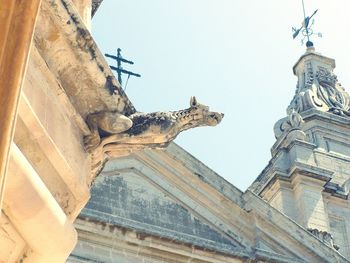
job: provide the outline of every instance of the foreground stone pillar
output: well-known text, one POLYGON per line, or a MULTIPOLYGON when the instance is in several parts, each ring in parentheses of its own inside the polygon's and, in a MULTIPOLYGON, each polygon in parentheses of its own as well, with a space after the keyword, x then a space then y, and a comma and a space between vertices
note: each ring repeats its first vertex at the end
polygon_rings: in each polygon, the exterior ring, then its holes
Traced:
POLYGON ((0 103, 1 107, 0 116, 0 132, 1 130, 0 142, 0 212, 4 193, 5 178, 6 174, 9 156, 9 152, 14 132, 19 97, 28 59, 29 52, 33 34, 35 23, 41 0, 28 0, 24 1, 18 0, 0 0, 0 91, 0 103))
POLYGON ((56 263, 65 262, 76 243, 77 239, 77 234, 72 223, 61 208, 36 172, 17 146, 13 143, 11 147, 9 167, 8 171, 9 175, 6 186, 6 192, 4 200, 4 211, 12 223, 20 233, 28 246, 25 259, 26 263, 33 262, 38 263, 45 262, 56 263))

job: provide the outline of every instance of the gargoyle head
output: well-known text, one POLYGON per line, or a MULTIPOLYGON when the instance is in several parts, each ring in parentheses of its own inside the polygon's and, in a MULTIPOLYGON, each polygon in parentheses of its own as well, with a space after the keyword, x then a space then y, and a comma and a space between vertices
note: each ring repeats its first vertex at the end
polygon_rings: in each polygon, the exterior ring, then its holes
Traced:
POLYGON ((215 126, 220 123, 224 115, 223 113, 213 112, 209 111, 209 107, 205 105, 198 103, 195 97, 193 95, 190 100, 190 109, 189 109, 195 121, 197 121, 200 126, 207 126, 205 125, 211 126, 215 126))

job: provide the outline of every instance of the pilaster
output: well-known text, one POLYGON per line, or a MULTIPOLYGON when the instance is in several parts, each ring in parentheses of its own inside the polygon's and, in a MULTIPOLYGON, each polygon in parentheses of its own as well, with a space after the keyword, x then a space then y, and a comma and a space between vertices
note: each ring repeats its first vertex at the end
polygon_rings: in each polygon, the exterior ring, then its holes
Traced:
POLYGON ((322 193, 324 188, 324 181, 317 179, 304 176, 296 175, 292 182, 293 188, 294 190, 295 204, 297 212, 295 216, 296 221, 308 229, 317 229, 321 231, 329 232, 329 221, 326 209, 326 205, 324 201, 322 193))
POLYGON ((16 121, 16 116, 21 89, 29 55, 36 19, 41 1, 37 0, 18 1, 12 0, 0 0, 0 36, 0 103, 1 107, 0 116, 0 129, 1 133, 0 140, 0 211, 1 214, 1 206, 5 189, 5 179, 9 158, 10 146, 13 138, 16 121))

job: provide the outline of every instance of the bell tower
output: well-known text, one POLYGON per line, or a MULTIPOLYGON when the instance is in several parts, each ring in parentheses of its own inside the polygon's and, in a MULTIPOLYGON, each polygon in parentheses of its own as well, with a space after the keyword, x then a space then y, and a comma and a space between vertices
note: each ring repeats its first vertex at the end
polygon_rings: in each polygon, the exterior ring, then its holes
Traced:
POLYGON ((274 207, 288 216, 334 248, 346 257, 350 257, 350 203, 349 199, 350 179, 350 117, 349 96, 339 82, 333 71, 335 67, 335 60, 324 56, 316 52, 312 45, 299 59, 292 69, 297 78, 297 83, 295 95, 287 109, 287 116, 276 123, 274 129, 276 141, 271 150, 272 157, 269 163, 250 188, 274 207))

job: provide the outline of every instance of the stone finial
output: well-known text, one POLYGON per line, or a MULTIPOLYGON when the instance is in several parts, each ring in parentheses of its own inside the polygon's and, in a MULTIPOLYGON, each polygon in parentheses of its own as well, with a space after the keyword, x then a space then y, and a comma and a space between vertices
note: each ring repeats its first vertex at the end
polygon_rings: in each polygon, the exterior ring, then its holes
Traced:
POLYGON ((314 48, 308 48, 306 52, 298 61, 293 68, 294 74, 298 77, 298 81, 295 95, 290 104, 287 110, 288 111, 294 110, 299 113, 303 112, 309 109, 316 109, 325 112, 331 112, 338 115, 346 116, 350 116, 350 97, 338 81, 336 76, 333 72, 335 66, 335 62, 334 60, 321 55, 315 52, 314 48))
POLYGON ((294 74, 298 77, 298 80, 295 94, 287 110, 288 117, 282 119, 277 122, 274 127, 275 137, 278 138, 283 134, 292 130, 301 129, 303 122, 302 118, 300 114, 310 109, 316 109, 323 112, 329 112, 343 116, 350 117, 350 97, 338 81, 337 77, 333 72, 335 65, 335 61, 316 52, 314 47, 308 47, 305 53, 300 58, 294 66, 293 69, 294 74))

